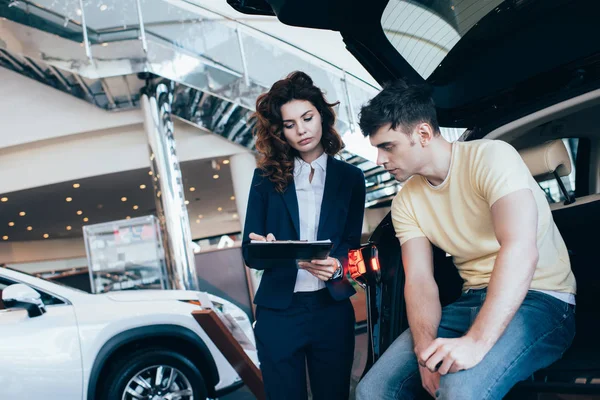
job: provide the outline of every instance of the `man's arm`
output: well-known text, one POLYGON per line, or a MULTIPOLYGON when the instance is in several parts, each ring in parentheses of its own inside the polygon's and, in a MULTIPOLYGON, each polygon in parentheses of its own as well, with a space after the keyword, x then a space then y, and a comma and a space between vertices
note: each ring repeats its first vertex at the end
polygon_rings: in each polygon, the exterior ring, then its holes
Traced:
MULTIPOLYGON (((414 344, 414 349, 416 356, 431 344, 436 337, 441 318, 441 307, 438 288, 434 278, 433 269, 433 255, 431 245, 428 239, 424 237, 415 237, 405 242, 402 246, 402 256, 406 279, 404 293, 408 319, 414 344)), ((422 385, 433 398, 439 387, 440 373, 430 371, 426 368, 419 366, 422 385)))
POLYGON ((467 334, 477 342, 481 342, 489 351, 502 334, 525 298, 530 286, 538 260, 537 237, 537 231, 538 213, 536 204, 531 190, 523 189, 503 197, 493 204, 491 209, 495 233, 500 246, 500 250, 496 259, 487 292, 486 299, 473 325, 467 334))
POLYGON ((444 374, 471 368, 478 364, 498 340, 520 306, 529 288, 538 261, 537 238, 537 205, 530 189, 522 189, 501 197, 492 205, 491 210, 495 233, 500 246, 488 288, 486 299, 470 330, 463 337, 456 339, 437 339, 424 351, 419 356, 420 363, 433 371, 442 362, 438 372, 444 374))
POLYGON ((409 240, 402 245, 402 257, 406 279, 405 280, 404 296, 406 304, 408 320, 413 338, 416 352, 423 350, 437 337, 437 332, 441 318, 441 308, 438 289, 433 272, 433 257, 431 245, 428 239, 424 237, 418 237, 409 240))

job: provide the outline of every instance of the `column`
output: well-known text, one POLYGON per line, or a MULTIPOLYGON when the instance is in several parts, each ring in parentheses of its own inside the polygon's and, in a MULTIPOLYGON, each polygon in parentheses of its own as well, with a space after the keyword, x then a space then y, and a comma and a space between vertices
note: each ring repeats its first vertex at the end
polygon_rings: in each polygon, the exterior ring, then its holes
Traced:
POLYGON ((149 85, 145 88, 141 98, 141 104, 144 117, 144 127, 147 134, 149 149, 157 214, 160 223, 166 257, 167 279, 167 285, 169 289, 178 289, 199 290, 193 251, 191 247, 191 235, 187 209, 185 203, 183 182, 177 157, 171 115, 171 106, 173 99, 173 83, 160 83, 156 85, 149 85))
MULTIPOLYGON (((230 158, 230 167, 236 204, 240 221, 241 228, 243 233, 248 201, 249 192, 251 185, 254 170, 256 167, 256 159, 254 153, 250 152, 234 154, 230 158)), ((246 268, 249 285, 251 301, 252 302, 259 285, 261 276, 260 271, 253 270, 246 268)))

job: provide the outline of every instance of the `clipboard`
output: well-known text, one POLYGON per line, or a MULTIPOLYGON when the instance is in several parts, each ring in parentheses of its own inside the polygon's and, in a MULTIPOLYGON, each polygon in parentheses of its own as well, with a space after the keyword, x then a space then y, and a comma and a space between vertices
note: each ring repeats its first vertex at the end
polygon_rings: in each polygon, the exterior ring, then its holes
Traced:
POLYGON ((258 241, 251 241, 248 245, 248 255, 253 258, 258 259, 279 259, 302 260, 327 259, 334 244, 330 240, 316 241, 291 241, 276 241, 272 242, 258 241))

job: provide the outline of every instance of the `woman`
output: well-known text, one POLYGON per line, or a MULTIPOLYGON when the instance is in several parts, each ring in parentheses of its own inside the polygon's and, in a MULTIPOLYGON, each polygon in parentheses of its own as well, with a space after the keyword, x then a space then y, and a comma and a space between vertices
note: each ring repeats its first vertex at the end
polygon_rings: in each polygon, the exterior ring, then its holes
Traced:
POLYGON ((346 278, 348 249, 359 246, 365 203, 365 182, 362 170, 332 157, 343 148, 343 143, 335 128, 334 104, 328 103, 320 89, 315 86, 309 76, 302 72, 295 72, 273 85, 270 91, 258 97, 256 105, 256 147, 262 157, 255 172, 250 191, 243 238, 244 259, 249 267, 264 271, 255 299, 257 321, 254 329, 267 398, 277 400, 307 399, 306 370, 309 376, 311 391, 315 400, 348 400, 354 348, 354 311, 349 299, 355 292, 346 278), (251 240, 331 240, 334 245, 327 260, 300 261, 287 259, 275 260, 254 259, 248 256, 247 247, 251 240))

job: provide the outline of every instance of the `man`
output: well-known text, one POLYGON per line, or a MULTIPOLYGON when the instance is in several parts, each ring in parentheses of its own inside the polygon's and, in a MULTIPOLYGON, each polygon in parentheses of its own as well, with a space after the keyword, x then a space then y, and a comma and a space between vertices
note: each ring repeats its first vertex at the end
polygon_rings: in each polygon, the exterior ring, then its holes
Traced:
POLYGON ((357 387, 357 399, 408 399, 417 397, 422 387, 436 399, 501 399, 513 385, 560 358, 572 342, 575 330, 574 309, 576 286, 565 244, 553 220, 546 198, 515 149, 503 141, 483 140, 449 143, 440 134, 434 103, 427 88, 399 82, 384 89, 361 110, 360 128, 378 150, 378 165, 382 165, 404 185, 393 201, 391 211, 395 230, 401 245, 405 277, 405 300, 410 328, 395 340, 357 387), (442 309, 433 272, 432 243, 451 255, 464 283, 462 296, 454 303, 442 309))

